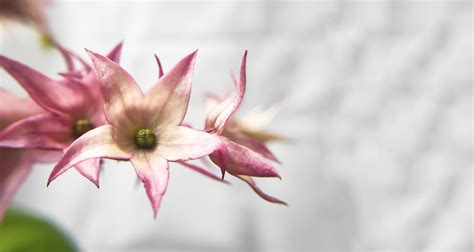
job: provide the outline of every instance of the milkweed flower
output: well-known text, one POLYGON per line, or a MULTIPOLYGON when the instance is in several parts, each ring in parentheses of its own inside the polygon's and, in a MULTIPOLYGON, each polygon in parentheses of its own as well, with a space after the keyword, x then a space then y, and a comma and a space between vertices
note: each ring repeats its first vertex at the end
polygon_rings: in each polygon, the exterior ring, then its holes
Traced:
POLYGON ((269 158, 276 161, 276 157, 266 148, 264 144, 253 138, 235 130, 235 127, 229 126, 232 116, 238 108, 244 96, 246 87, 246 70, 247 50, 243 57, 240 72, 240 78, 233 77, 236 89, 235 94, 217 104, 208 112, 205 123, 205 130, 220 137, 223 143, 223 147, 217 152, 210 155, 210 159, 221 168, 222 173, 227 172, 245 182, 262 198, 270 202, 282 204, 287 204, 283 201, 264 193, 257 185, 252 177, 280 177, 277 171, 265 158, 269 158))
POLYGON ((169 175, 168 162, 177 162, 200 158, 206 156, 220 148, 221 142, 219 137, 181 125, 187 111, 191 89, 191 84, 196 52, 187 56, 180 61, 168 72, 162 77, 158 79, 154 86, 144 95, 132 77, 122 68, 107 58, 93 52, 88 51, 93 63, 95 73, 100 84, 105 104, 105 114, 109 125, 101 126, 87 132, 71 144, 53 170, 48 180, 48 184, 70 168, 81 162, 91 159, 104 158, 130 161, 134 167, 137 175, 143 183, 156 217, 162 198, 166 191, 169 175))
MULTIPOLYGON (((73 57, 66 49, 59 47, 65 58, 68 66, 68 72, 64 73, 62 79, 54 80, 19 62, 0 55, 0 66, 4 68, 26 91, 35 102, 47 112, 27 117, 10 125, 0 133, 0 146, 14 148, 28 148, 48 150, 64 150, 76 139, 88 131, 106 123, 103 107, 103 103, 96 77, 89 67, 82 71, 76 71, 72 64, 73 57)), ((99 186, 100 158, 95 158, 74 165, 77 170, 97 186, 99 186)), ((119 61, 122 44, 120 43, 111 52, 108 56, 115 61, 119 61)))
MULTIPOLYGON (((55 162, 59 157, 57 152, 0 147, 0 159, 2 163, 0 166, 0 221, 1 221, 14 195, 29 173, 34 162, 55 162)), ((31 99, 18 97, 5 90, 0 88, 0 130, 16 121, 36 114, 43 113, 42 109, 34 103, 31 99)))

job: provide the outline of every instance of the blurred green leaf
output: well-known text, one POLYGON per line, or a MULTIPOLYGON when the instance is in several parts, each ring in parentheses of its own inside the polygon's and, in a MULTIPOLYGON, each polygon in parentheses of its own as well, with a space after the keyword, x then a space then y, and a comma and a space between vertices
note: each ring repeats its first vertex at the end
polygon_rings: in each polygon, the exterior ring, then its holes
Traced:
POLYGON ((7 252, 13 251, 18 252, 27 252, 31 251, 46 252, 61 251, 59 252, 75 251, 76 249, 70 239, 56 227, 49 222, 43 219, 21 211, 15 210, 9 210, 0 226, 0 252, 7 252))

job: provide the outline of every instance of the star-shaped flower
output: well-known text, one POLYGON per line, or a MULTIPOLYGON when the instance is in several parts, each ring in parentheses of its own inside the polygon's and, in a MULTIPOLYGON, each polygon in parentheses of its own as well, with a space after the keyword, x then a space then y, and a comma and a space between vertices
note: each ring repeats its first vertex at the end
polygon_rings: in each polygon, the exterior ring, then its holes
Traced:
POLYGON ((159 208, 161 200, 166 191, 169 175, 168 162, 177 162, 200 158, 209 155, 221 147, 221 141, 217 136, 183 126, 180 126, 185 116, 190 98, 192 76, 196 54, 196 51, 183 59, 154 84, 155 85, 144 95, 134 80, 125 70, 105 57, 89 51, 97 78, 101 86, 102 93, 105 103, 105 112, 107 120, 110 124, 93 129, 80 137, 68 148, 51 173, 48 183, 73 166, 85 160, 101 158, 120 160, 129 160, 133 165, 138 176, 144 184, 149 199, 152 205, 155 216, 159 208))
POLYGON ((225 133, 229 122, 242 101, 246 87, 246 68, 247 50, 243 57, 240 72, 240 78, 233 77, 237 93, 215 105, 207 114, 205 126, 205 130, 219 136, 224 144, 224 147, 217 152, 210 155, 212 161, 221 168, 223 174, 227 172, 236 177, 244 181, 262 198, 273 203, 287 204, 281 200, 266 194, 258 187, 252 177, 280 177, 277 171, 265 158, 269 158, 273 160, 277 160, 265 146, 257 141, 248 137, 244 138, 243 134, 239 134, 236 138, 235 134, 225 133))
MULTIPOLYGON (((0 56, 0 64, 27 92, 34 101, 46 111, 46 113, 37 114, 23 119, 12 124, 0 133, 0 146, 14 148, 28 148, 48 150, 62 150, 66 148, 76 139, 88 131, 106 123, 103 107, 103 100, 100 93, 100 88, 94 73, 88 67, 83 71, 76 71, 72 62, 74 56, 62 47, 58 47, 68 62, 68 72, 64 74, 62 79, 54 80, 27 66, 4 56, 0 56)), ((98 186, 99 184, 100 158, 90 159, 76 165, 75 167, 79 172, 98 186)), ((122 45, 121 43, 111 51, 108 57, 115 61, 119 60, 122 45)))

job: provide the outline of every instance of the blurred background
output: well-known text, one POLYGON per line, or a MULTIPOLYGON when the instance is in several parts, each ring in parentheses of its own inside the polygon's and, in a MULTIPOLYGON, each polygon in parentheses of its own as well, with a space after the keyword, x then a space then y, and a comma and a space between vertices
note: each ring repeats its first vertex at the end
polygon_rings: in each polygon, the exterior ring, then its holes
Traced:
MULTIPOLYGON (((155 221, 143 187, 136 182, 136 176, 131 164, 107 161, 103 170, 100 189, 71 169, 48 188, 45 187, 52 165, 37 165, 16 196, 14 206, 33 211, 54 221, 85 251, 359 251, 380 250, 403 251, 473 251, 473 177, 472 170, 473 136, 472 129, 473 46, 472 1, 257 1, 170 1, 56 1, 51 3, 46 10, 48 25, 58 40, 65 46, 85 57, 84 47, 104 54, 123 39, 122 66, 132 74, 144 90, 149 88, 158 76, 153 54, 159 54, 166 71, 185 55, 199 48, 190 107, 186 120, 196 127, 202 127, 205 114, 204 93, 211 91, 223 95, 232 92, 231 70, 238 70, 244 49, 249 49, 247 94, 239 111, 240 116, 258 106, 279 105, 281 109, 267 129, 293 139, 290 143, 273 143, 270 148, 282 162, 277 168, 284 179, 261 179, 257 181, 265 191, 288 202, 288 207, 268 203, 256 196, 247 185, 229 177, 231 186, 218 183, 180 166, 172 165, 168 190, 155 221)), ((0 27, 0 53, 9 56, 52 76, 66 68, 58 52, 40 49, 38 35, 30 26, 10 23, 0 27)), ((0 72, 0 85, 19 94, 26 94, 5 72, 0 72)))

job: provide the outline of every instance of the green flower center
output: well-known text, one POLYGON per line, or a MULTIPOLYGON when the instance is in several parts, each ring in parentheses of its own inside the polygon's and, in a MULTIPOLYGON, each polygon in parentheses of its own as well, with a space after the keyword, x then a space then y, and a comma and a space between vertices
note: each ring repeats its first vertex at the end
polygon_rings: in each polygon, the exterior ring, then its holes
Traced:
POLYGON ((157 138, 153 130, 149 129, 139 129, 135 134, 134 138, 134 142, 137 147, 143 149, 150 149, 155 147, 157 143, 157 138))
POLYGON ((94 126, 89 120, 85 119, 80 119, 75 122, 73 126, 73 132, 75 137, 78 138, 87 132, 93 129, 94 127, 94 126))

